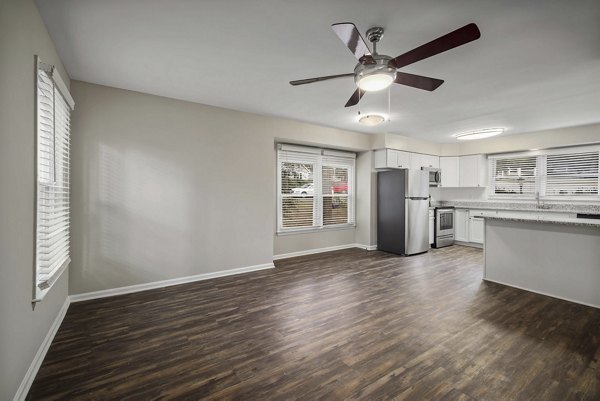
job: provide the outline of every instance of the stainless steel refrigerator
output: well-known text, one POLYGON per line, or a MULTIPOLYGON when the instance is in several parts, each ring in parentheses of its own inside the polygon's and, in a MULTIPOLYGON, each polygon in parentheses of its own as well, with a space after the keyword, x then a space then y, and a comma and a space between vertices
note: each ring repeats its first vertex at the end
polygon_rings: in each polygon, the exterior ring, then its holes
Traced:
POLYGON ((378 172, 377 224, 377 245, 379 250, 405 255, 411 255, 429 251, 429 175, 427 171, 417 170, 401 169, 378 172))

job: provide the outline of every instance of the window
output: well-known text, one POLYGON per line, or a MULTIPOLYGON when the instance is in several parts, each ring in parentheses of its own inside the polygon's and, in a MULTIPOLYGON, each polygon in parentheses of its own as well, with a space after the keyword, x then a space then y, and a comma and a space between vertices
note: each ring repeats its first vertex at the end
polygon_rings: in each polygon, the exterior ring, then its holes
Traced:
POLYGON ((507 195, 515 197, 534 197, 536 192, 537 168, 537 156, 522 156, 520 157, 492 158, 490 163, 491 181, 491 189, 495 195, 507 195))
POLYGON ((355 154, 351 153, 281 144, 277 152, 278 173, 278 232, 302 231, 320 229, 331 227, 341 227, 354 225, 354 182, 355 154))
POLYGON ((74 103, 55 67, 37 61, 36 118, 37 155, 36 162, 37 182, 36 223, 36 246, 34 300, 39 302, 69 263, 69 192, 70 170, 69 158, 70 146, 70 113, 74 103))
POLYGON ((599 151, 587 152, 565 154, 552 154, 547 156, 546 161, 546 172, 544 185, 545 187, 545 195, 555 197, 565 196, 570 197, 583 197, 598 196, 599 162, 599 151))
POLYGON ((565 199, 600 200, 599 191, 599 155, 600 147, 596 146, 568 148, 509 155, 490 156, 490 197, 497 198, 535 198, 537 193, 542 199, 565 199))

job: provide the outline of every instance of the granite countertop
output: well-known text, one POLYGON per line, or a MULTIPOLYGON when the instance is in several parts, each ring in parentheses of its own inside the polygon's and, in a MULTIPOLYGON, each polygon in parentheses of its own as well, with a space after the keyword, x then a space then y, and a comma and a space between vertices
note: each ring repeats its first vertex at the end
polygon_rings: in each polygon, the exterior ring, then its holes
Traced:
POLYGON ((565 225, 572 226, 591 227, 600 228, 600 220, 588 219, 580 219, 558 220, 541 220, 530 218, 517 217, 501 216, 487 216, 483 219, 499 220, 504 221, 528 222, 551 224, 565 225))
POLYGON ((487 201, 441 201, 435 203, 439 206, 453 206, 457 208, 463 208, 489 210, 527 211, 542 212, 580 213, 596 214, 600 214, 600 204, 567 204, 545 203, 542 208, 538 208, 535 202, 509 202, 487 201))

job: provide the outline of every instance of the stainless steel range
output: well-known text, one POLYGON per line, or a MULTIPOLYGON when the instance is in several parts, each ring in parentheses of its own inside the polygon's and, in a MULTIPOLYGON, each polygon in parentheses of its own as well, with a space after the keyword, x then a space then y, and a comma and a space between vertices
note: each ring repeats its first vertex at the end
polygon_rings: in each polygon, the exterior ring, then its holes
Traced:
POLYGON ((433 247, 436 248, 440 248, 454 244, 454 207, 436 207, 435 212, 435 237, 433 247))

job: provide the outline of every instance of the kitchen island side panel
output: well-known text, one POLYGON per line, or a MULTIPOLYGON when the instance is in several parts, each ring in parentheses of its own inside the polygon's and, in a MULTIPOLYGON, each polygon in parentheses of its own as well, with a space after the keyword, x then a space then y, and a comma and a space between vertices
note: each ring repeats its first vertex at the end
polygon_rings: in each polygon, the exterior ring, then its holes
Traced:
POLYGON ((484 279, 495 282, 551 296, 600 308, 600 227, 558 224, 543 222, 491 219, 485 218, 485 260, 484 279))

